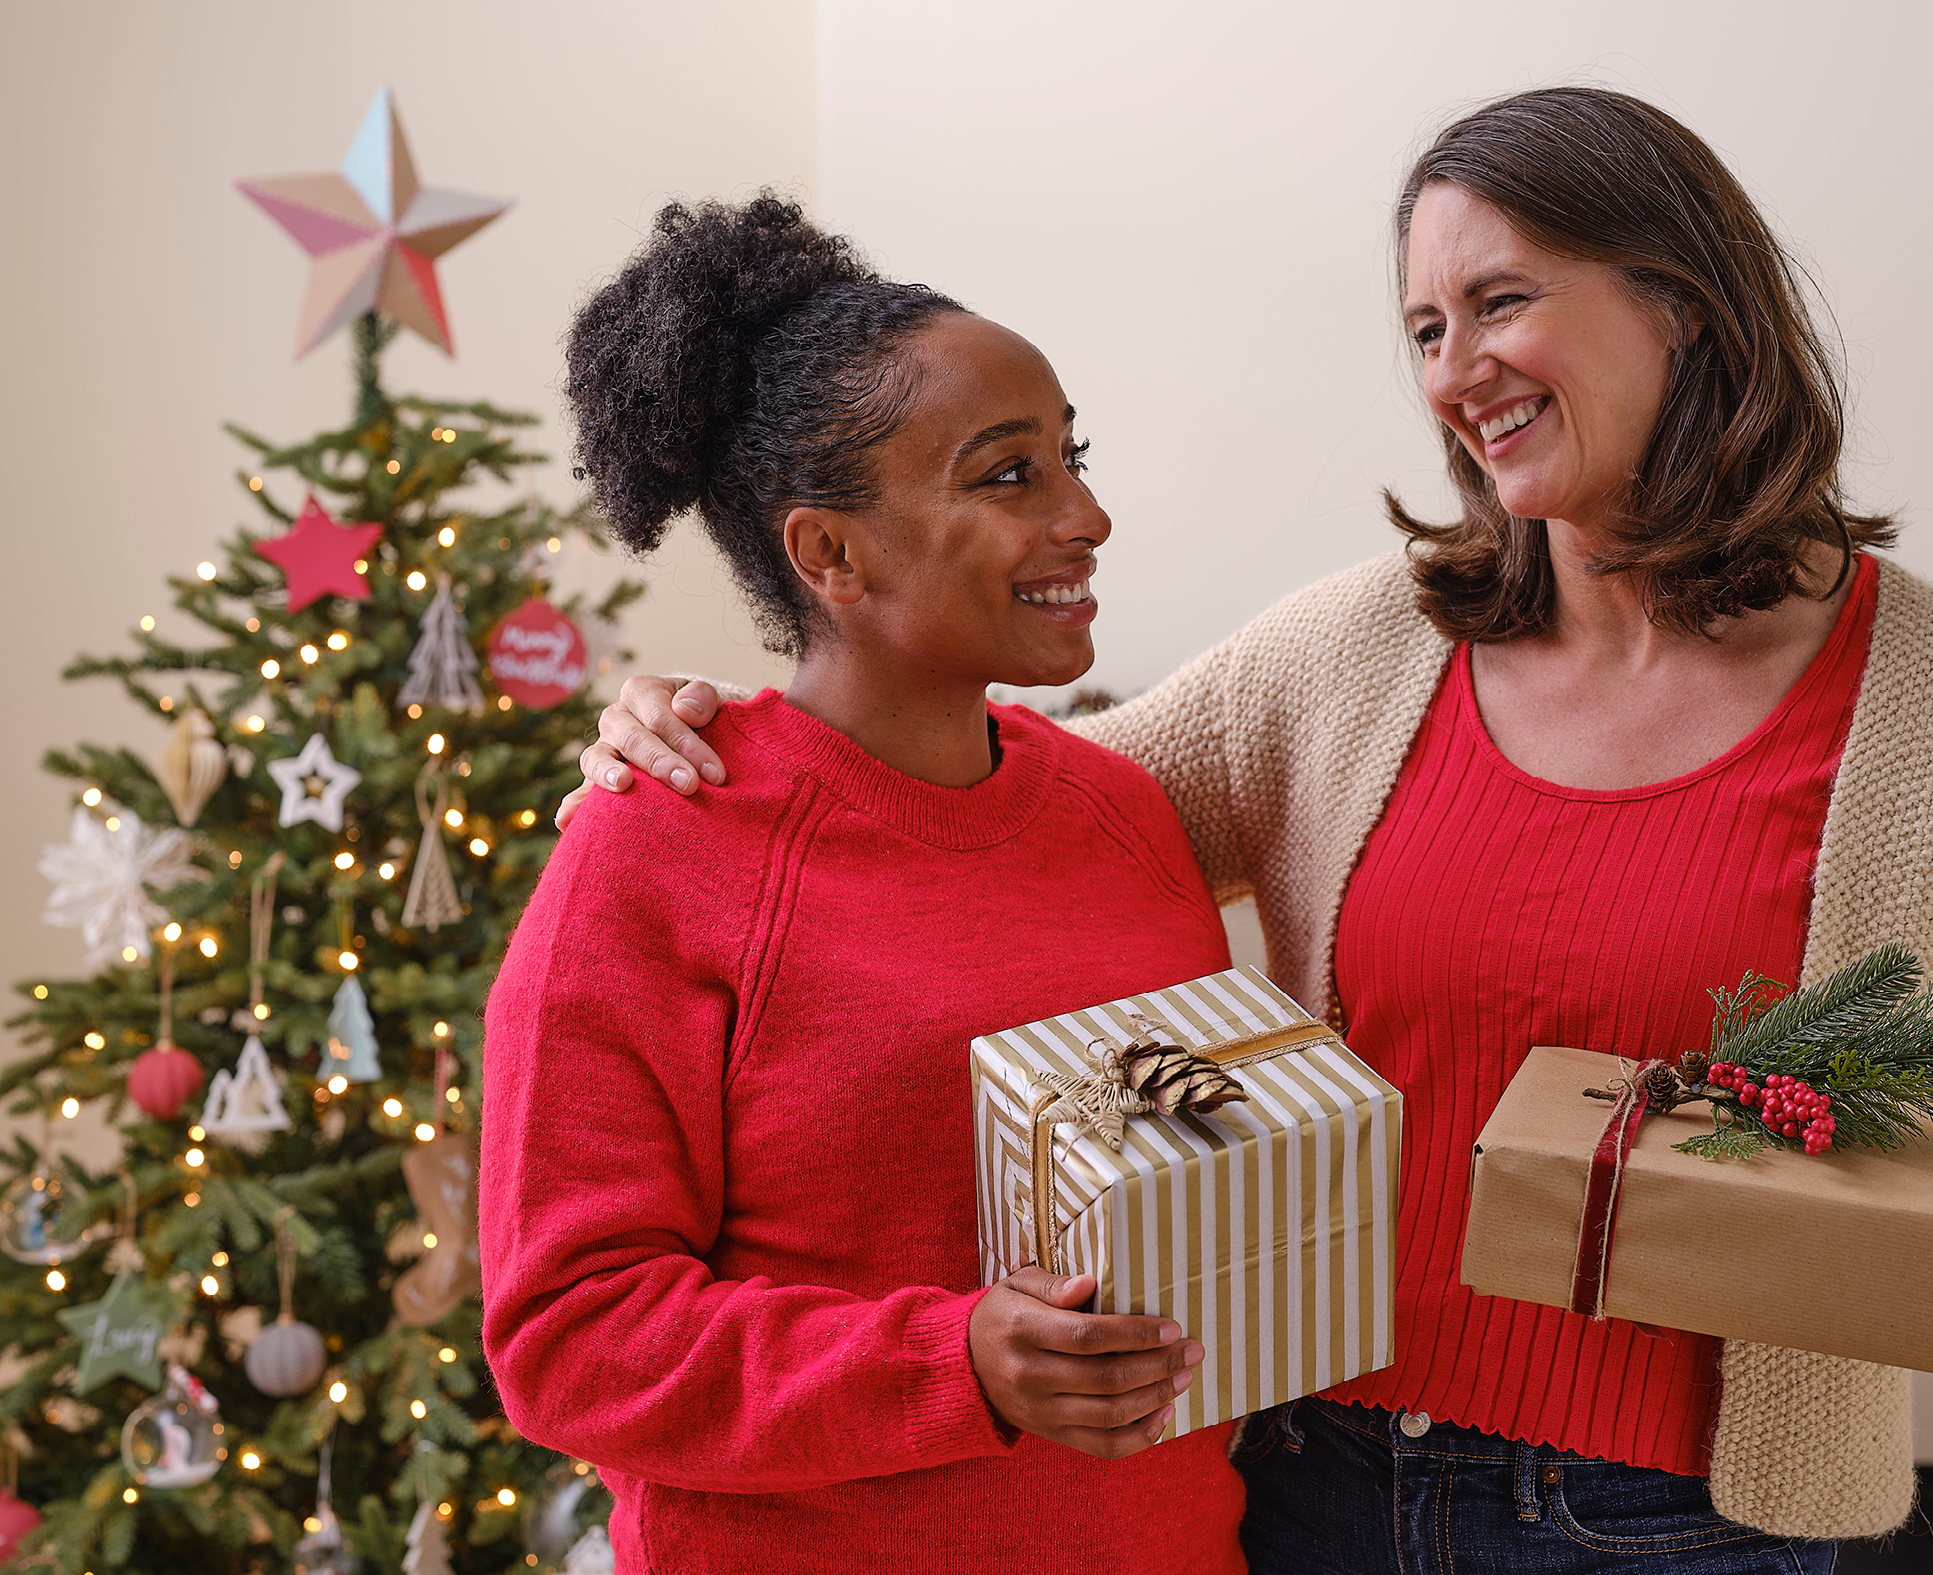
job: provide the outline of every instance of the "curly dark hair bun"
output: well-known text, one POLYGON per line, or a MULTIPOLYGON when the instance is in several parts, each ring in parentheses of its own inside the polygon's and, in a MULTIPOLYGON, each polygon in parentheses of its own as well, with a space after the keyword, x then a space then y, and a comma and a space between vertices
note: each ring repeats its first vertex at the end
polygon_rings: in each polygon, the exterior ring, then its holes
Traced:
POLYGON ((672 518, 695 506, 748 593, 771 648, 796 656, 811 633, 814 610, 786 555, 777 528, 793 505, 860 508, 874 496, 868 451, 897 428, 913 391, 895 353, 928 318, 963 307, 923 287, 885 282, 843 237, 826 235, 806 220, 799 206, 765 191, 745 204, 668 205, 656 216, 650 241, 580 310, 567 339, 566 395, 576 427, 576 457, 617 537, 640 554, 658 546, 672 518))

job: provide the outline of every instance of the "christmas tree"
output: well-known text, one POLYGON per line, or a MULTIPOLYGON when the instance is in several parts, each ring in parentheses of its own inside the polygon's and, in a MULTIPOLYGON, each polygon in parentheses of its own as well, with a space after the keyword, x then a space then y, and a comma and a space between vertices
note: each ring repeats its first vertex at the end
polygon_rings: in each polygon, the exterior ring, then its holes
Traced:
POLYGON ((564 536, 598 536, 595 520, 526 499, 486 508, 489 488, 539 460, 517 441, 530 416, 386 393, 379 360, 395 324, 370 311, 352 321, 357 400, 350 425, 287 448, 231 427, 251 455, 239 478, 258 515, 193 575, 171 580, 175 605, 210 633, 194 647, 139 632, 135 656, 75 661, 68 678, 109 677, 176 731, 152 764, 123 748, 49 753, 46 768, 76 782, 75 828, 44 866, 57 882, 51 917, 76 924, 106 966, 90 979, 23 983, 26 1056, 0 1074, 15 1113, 55 1115, 101 1100, 125 1136, 118 1166, 99 1172, 22 1139, 9 1156, 0 1242, 0 1346, 25 1371, 0 1394, 0 1428, 18 1457, 19 1497, 42 1514, 15 1568, 180 1575, 416 1567, 478 1572, 552 1567, 607 1502, 590 1469, 520 1440, 496 1404, 480 1351, 473 1218, 483 1002, 507 936, 552 847, 551 815, 595 717, 570 616, 611 619, 642 587, 622 582, 594 610, 540 599, 564 536))

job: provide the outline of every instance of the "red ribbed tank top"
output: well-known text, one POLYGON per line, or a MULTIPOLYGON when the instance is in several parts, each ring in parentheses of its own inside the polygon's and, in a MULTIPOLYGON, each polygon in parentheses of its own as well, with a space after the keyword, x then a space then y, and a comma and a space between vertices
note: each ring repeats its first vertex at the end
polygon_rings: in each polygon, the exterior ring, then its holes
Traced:
POLYGON ((1708 1042, 1712 986, 1734 986, 1749 968, 1790 983, 1802 962, 1814 867, 1831 789, 1863 671, 1876 603, 1876 566, 1865 557, 1829 641, 1770 716, 1737 746, 1694 772, 1663 783, 1609 792, 1560 787, 1518 771, 1492 745, 1475 707, 1467 645, 1457 649, 1343 899, 1336 949, 1336 979, 1353 1049, 1406 1095, 1393 1365, 1327 1392, 1330 1399, 1426 1413, 1432 1418, 1592 1456, 1701 1476, 1708 1471, 1719 1384, 1719 1340, 1471 1293, 1459 1280, 1471 1145, 1532 1044, 1573 1046, 1632 1056, 1671 1054, 1708 1042))

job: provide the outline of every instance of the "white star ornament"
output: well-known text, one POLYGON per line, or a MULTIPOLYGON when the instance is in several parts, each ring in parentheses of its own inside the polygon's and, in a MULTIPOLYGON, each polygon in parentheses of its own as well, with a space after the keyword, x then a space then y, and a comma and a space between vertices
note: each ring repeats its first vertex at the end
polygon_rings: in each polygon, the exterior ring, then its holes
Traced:
POLYGON ((267 770, 283 794, 278 816, 279 824, 287 829, 303 821, 316 821, 332 832, 342 830, 346 797, 361 780, 361 773, 335 760, 322 733, 312 734, 300 755, 269 762, 267 770))

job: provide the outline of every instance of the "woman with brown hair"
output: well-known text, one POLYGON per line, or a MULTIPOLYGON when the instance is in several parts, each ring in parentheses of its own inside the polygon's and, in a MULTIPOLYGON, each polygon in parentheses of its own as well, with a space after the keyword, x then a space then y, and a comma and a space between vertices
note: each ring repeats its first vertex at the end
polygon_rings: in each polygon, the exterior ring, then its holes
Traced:
MULTIPOLYGON (((1396 210, 1403 309, 1463 508, 1457 522, 1432 527, 1388 500, 1410 547, 1295 593, 1155 689, 1079 730, 1143 764, 1167 789, 1218 900, 1256 896, 1276 982, 1347 1027, 1352 1048, 1406 1092, 1395 1364, 1251 1424, 1241 1456, 1250 1492, 1244 1544, 1260 1570, 1829 1570, 1835 1539, 1887 1530, 1906 1516, 1913 1492, 1907 1375, 1879 1367, 1475 1296, 1458 1281, 1471 1142, 1533 1043, 1669 1055, 1704 1040, 1709 989, 1752 969, 1805 984, 1891 939, 1933 953, 1933 588, 1865 552, 1891 544, 1892 525, 1841 506, 1841 399, 1783 250, 1733 176, 1700 139, 1663 112, 1616 92, 1564 87, 1515 95, 1459 119, 1415 163, 1396 210)), ((705 687, 634 680, 584 761, 590 781, 625 786, 619 755, 686 791, 723 776, 695 733, 714 703, 705 687)))

